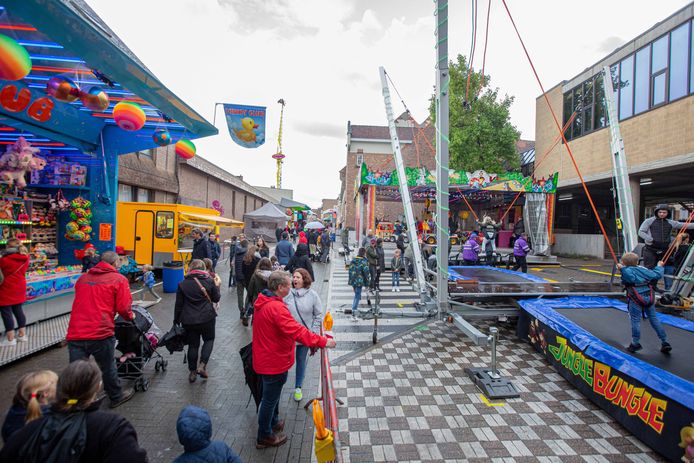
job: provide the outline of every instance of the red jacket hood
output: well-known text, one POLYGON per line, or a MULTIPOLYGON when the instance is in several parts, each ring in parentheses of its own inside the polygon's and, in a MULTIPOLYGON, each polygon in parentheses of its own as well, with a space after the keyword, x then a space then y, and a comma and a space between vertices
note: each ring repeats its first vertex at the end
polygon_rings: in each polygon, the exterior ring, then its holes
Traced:
POLYGON ((1 258, 6 262, 11 262, 20 265, 28 261, 29 260, 29 256, 25 254, 16 253, 10 254, 9 254, 1 258))
POLYGON ((88 273, 95 275, 110 273, 119 273, 117 269, 113 266, 105 262, 101 261, 98 264, 88 271, 88 273))
POLYGON ((254 310, 261 310, 264 308, 270 303, 274 301, 278 301, 284 303, 283 299, 266 289, 259 294, 254 305, 254 310))

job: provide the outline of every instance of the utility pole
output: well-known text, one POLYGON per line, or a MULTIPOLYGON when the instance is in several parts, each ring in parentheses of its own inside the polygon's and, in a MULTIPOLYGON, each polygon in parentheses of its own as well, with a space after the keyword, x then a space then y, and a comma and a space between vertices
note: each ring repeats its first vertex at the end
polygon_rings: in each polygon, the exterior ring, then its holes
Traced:
POLYGON ((614 89, 609 66, 604 66, 603 71, 603 85, 611 139, 611 148, 613 168, 613 173, 619 208, 619 212, 624 240, 624 250, 630 252, 634 250, 637 244, 637 227, 635 221, 634 209, 626 156, 619 126, 617 108, 615 102, 614 89))
POLYGON ((450 81, 448 61, 448 0, 436 0, 435 19, 437 23, 436 30, 437 70, 436 85, 436 158, 437 162, 436 177, 436 205, 437 273, 436 280, 437 294, 437 304, 439 315, 448 310, 448 269, 449 247, 449 155, 449 85, 450 81))
POLYGON ((414 264, 414 269, 421 301, 425 303, 426 295, 426 288, 422 257, 418 242, 416 225, 414 219, 410 194, 399 140, 395 124, 390 93, 386 77, 385 69, 381 66, 379 69, 386 112, 391 139, 394 159, 399 182, 399 188, 403 204, 404 211, 407 224, 407 230, 410 243, 408 245, 413 246, 414 264))

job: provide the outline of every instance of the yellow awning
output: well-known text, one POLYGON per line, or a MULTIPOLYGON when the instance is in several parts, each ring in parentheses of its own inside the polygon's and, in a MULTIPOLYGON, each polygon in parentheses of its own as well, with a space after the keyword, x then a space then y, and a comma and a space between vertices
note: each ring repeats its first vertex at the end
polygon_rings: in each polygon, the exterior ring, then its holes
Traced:
POLYGON ((211 223, 219 226, 235 228, 244 228, 244 222, 234 220, 219 216, 203 214, 188 212, 185 213, 181 213, 181 219, 188 222, 205 224, 209 224, 211 223))

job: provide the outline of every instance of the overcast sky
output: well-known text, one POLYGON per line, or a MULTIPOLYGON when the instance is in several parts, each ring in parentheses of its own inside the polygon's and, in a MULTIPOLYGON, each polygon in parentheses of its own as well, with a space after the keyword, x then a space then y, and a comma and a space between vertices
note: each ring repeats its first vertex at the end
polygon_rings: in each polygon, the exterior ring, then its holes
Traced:
MULTIPOLYGON (((255 150, 244 149, 231 142, 220 107, 217 117, 218 136, 195 141, 199 154, 254 185, 269 186, 275 184, 275 165, 270 156, 275 152, 279 117, 278 98, 286 99, 283 151, 287 155, 283 170, 283 187, 294 189, 294 198, 317 208, 322 198, 336 198, 340 188, 338 171, 346 164, 346 123, 387 125, 377 68, 383 64, 418 122, 425 119, 434 81, 434 3, 428 0, 158 0, 86 0, 143 62, 174 92, 211 122, 215 102, 268 106, 267 143, 255 150)), ((687 4, 685 0, 573 0, 507 0, 546 89, 574 76, 616 48, 687 4)), ((526 139, 534 139, 535 99, 540 92, 500 0, 492 0, 486 71, 492 78, 492 85, 515 97, 511 119, 526 139)), ((449 9, 450 56, 469 53, 471 37, 471 0, 452 0, 449 9)), ((487 1, 479 0, 478 44, 475 67, 481 66, 487 1)), ((396 115, 404 109, 399 103, 394 107, 396 115)))

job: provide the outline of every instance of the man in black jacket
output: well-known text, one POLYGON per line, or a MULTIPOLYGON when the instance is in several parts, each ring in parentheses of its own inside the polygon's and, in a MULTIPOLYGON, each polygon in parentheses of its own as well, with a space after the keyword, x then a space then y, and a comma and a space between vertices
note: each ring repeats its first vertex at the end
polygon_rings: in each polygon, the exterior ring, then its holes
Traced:
POLYGON ((240 314, 240 318, 243 318, 245 312, 244 285, 243 263, 243 259, 248 249, 249 244, 244 235, 239 236, 239 244, 237 244, 234 259, 234 277, 236 284, 237 298, 238 306, 240 314))
POLYGON ((212 259, 212 255, 209 242, 206 236, 202 232, 198 227, 192 230, 191 234, 194 240, 193 248, 191 256, 191 259, 201 259, 208 258, 212 259))

